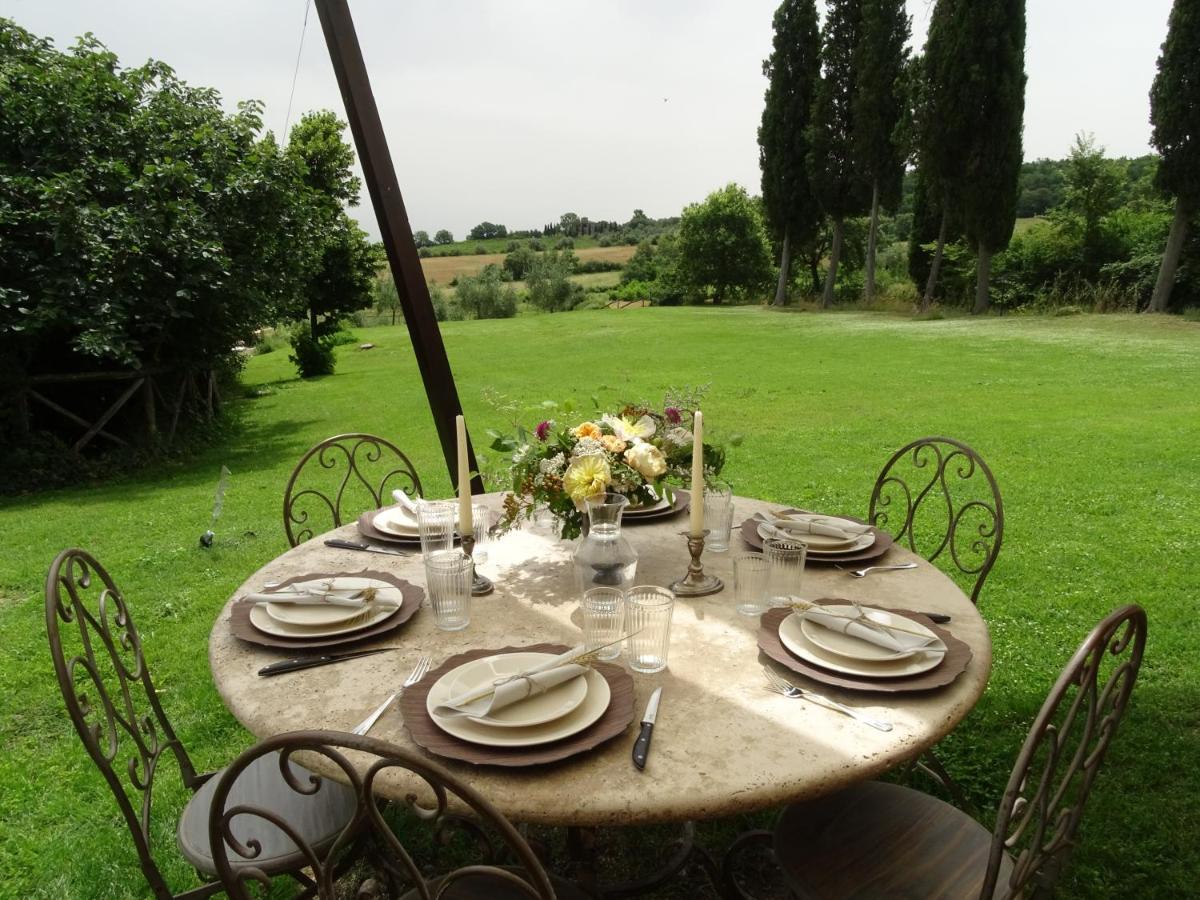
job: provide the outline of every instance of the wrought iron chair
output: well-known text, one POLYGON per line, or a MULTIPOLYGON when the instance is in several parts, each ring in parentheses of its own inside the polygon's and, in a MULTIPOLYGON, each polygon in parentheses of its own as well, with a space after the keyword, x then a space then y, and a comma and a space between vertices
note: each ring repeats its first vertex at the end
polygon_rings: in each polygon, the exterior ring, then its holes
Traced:
MULTIPOLYGON (((236 797, 235 789, 242 773, 271 758, 287 762, 295 756, 350 786, 357 803, 352 818, 326 850, 299 842, 322 900, 343 896, 508 900, 512 898, 579 900, 588 896, 572 884, 549 876, 524 838, 481 794, 434 762, 379 739, 331 731, 300 731, 271 737, 241 754, 220 777, 213 800, 208 827, 217 873, 232 900, 250 897, 249 886, 265 879, 255 866, 262 846, 272 833, 297 834, 294 820, 236 797), (464 864, 447 873, 429 875, 431 866, 418 864, 410 850, 429 843, 450 845, 456 837, 465 837, 474 854, 484 851, 485 864, 464 864), (406 801, 383 806, 375 797, 377 780, 401 778, 406 801), (387 820, 399 814, 415 820, 398 829, 387 820)), ((322 788, 323 776, 286 777, 290 789, 302 797, 322 788)))
POLYGON ((870 498, 868 521, 873 525, 893 531, 894 538, 933 563, 946 552, 960 574, 975 577, 970 596, 974 604, 999 553, 1003 539, 1004 513, 1000 491, 991 471, 979 454, 966 444, 950 438, 931 436, 915 440, 893 454, 878 476, 870 498))
MULTIPOLYGON (((185 787, 193 792, 179 819, 177 835, 180 852, 205 878, 215 878, 216 871, 207 841, 208 809, 218 784, 214 773, 199 774, 161 707, 128 606, 108 572, 87 552, 70 548, 59 554, 51 565, 46 584, 46 621, 51 655, 68 712, 85 748, 109 785, 132 836, 144 875, 155 898, 205 898, 223 889, 215 880, 173 895, 151 849, 151 831, 154 779, 164 758, 174 757, 185 787)), ((235 788, 238 796, 294 817, 299 824, 296 835, 312 846, 327 846, 348 821, 354 804, 349 790, 334 783, 301 799, 287 788, 277 760, 262 759, 260 765, 244 772, 235 788)), ((316 886, 300 872, 308 860, 287 840, 264 846, 258 868, 268 873, 291 875, 311 893, 316 886)), ((294 768, 287 778, 301 777, 302 771, 294 768)))
POLYGON ((909 788, 876 782, 862 784, 836 794, 786 808, 774 833, 775 854, 789 887, 798 897, 865 897, 1022 898, 1048 896, 1075 843, 1076 832, 1093 782, 1123 715, 1140 668, 1147 634, 1147 616, 1140 606, 1129 605, 1112 612, 1095 627, 1064 668, 1035 719, 1013 768, 992 832, 953 806, 909 788))
POLYGON ((288 480, 284 495, 283 514, 285 530, 291 547, 312 538, 317 532, 310 520, 310 513, 332 519, 331 528, 341 526, 348 507, 353 508, 355 499, 361 502, 351 515, 356 515, 366 509, 379 508, 390 500, 389 492, 397 488, 406 490, 410 495, 422 496, 421 482, 409 458, 396 446, 384 438, 364 433, 346 433, 325 439, 308 450, 300 459, 288 480), (316 486, 303 486, 298 483, 305 470, 323 483, 316 486))

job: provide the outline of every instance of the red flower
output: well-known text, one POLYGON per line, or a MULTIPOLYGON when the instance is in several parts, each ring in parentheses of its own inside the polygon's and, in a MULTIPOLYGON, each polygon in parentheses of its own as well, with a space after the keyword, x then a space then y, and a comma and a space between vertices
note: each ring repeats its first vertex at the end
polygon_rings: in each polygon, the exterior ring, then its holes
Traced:
POLYGON ((545 442, 551 429, 551 422, 547 420, 543 420, 536 428, 535 432, 539 441, 545 442))
POLYGON ((667 407, 664 411, 665 418, 672 424, 679 424, 682 418, 680 410, 676 407, 667 407))

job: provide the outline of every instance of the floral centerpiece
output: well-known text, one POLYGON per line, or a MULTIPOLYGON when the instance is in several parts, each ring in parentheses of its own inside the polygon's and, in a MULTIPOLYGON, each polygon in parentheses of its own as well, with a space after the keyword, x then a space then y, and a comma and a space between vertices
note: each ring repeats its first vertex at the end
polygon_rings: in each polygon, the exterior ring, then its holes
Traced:
MULTIPOLYGON (((512 492, 505 498, 501 529, 513 528, 522 518, 531 518, 536 508, 543 505, 560 521, 562 538, 573 538, 581 534, 586 498, 608 491, 627 496, 633 509, 672 499, 671 481, 685 484, 691 473, 693 409, 673 404, 669 396, 662 410, 630 404, 613 413, 603 413, 591 419, 564 424, 547 419, 531 431, 518 427, 516 438, 497 436, 492 448, 511 452, 512 492)), ((724 451, 707 443, 703 446, 706 477, 715 476, 724 465, 724 451)))

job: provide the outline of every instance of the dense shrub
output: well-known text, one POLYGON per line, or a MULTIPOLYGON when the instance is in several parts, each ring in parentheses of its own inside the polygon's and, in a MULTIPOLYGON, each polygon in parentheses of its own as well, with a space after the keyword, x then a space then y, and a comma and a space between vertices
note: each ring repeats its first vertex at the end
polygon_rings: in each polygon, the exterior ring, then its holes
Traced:
POLYGON ((517 303, 516 295, 512 288, 502 284, 499 266, 488 265, 476 276, 461 276, 456 289, 457 304, 465 316, 469 316, 478 319, 501 318, 510 318, 516 315, 517 303))
POLYGON ((583 298, 582 287, 568 279, 578 261, 572 252, 548 251, 539 256, 526 277, 530 304, 549 312, 565 311, 575 308, 583 298))
POLYGON ((613 260, 599 259, 578 260, 574 270, 576 274, 583 274, 598 273, 614 271, 619 271, 623 268, 622 264, 613 260))
POLYGON ((503 262, 503 267, 513 280, 523 280, 536 262, 537 256, 531 249, 519 247, 508 253, 503 262))
POLYGON ((314 338, 307 327, 302 324, 292 330, 289 340, 293 350, 288 359, 296 365, 301 378, 307 378, 333 374, 335 367, 334 334, 327 334, 314 338))

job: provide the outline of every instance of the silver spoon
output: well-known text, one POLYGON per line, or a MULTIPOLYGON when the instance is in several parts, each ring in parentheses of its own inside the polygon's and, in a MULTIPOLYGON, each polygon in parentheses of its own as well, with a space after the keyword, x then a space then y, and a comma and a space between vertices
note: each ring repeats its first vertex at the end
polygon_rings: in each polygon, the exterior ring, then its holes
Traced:
POLYGON ((901 570, 914 569, 918 568, 918 564, 913 562, 903 564, 874 566, 856 570, 850 570, 849 574, 855 577, 864 577, 869 573, 873 571, 884 570, 901 570))

